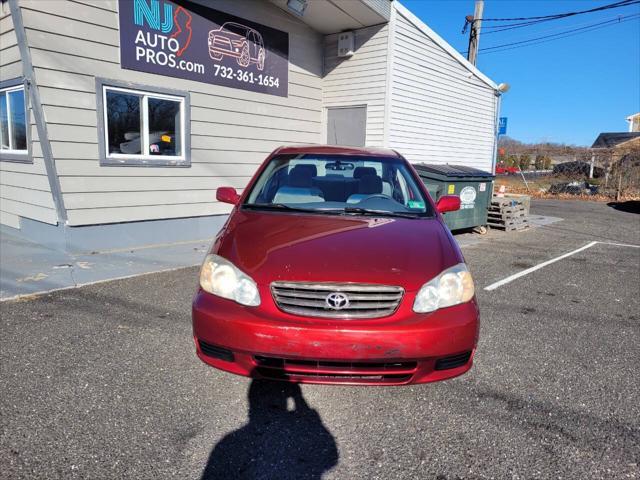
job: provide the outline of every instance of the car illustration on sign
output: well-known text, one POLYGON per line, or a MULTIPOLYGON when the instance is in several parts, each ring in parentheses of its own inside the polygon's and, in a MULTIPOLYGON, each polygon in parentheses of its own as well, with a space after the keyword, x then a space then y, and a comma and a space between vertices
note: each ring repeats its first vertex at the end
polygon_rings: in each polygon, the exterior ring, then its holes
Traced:
POLYGON ((237 63, 242 67, 248 67, 250 64, 255 63, 259 71, 263 71, 266 54, 262 35, 254 29, 238 23, 232 22, 226 22, 220 28, 209 31, 208 43, 209 53, 211 58, 216 61, 220 61, 225 56, 230 56, 236 58, 237 63))

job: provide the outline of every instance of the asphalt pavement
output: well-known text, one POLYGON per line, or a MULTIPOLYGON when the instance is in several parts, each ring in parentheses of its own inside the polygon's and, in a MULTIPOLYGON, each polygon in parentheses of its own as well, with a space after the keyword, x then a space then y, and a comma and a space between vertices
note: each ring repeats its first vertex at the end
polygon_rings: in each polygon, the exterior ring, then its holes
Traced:
POLYGON ((593 202, 535 201, 531 207, 535 214, 564 218, 559 222, 519 233, 492 233, 462 247, 474 276, 482 315, 481 338, 473 370, 461 377, 441 383, 402 387, 301 386, 256 382, 212 369, 196 359, 191 335, 190 302, 197 283, 197 267, 140 276, 0 304, 0 476, 4 478, 183 479, 226 478, 231 465, 239 478, 284 479, 425 479, 640 478, 640 250, 625 244, 640 245, 640 215, 593 202), (488 292, 484 288, 492 283, 594 242, 602 242, 488 292))

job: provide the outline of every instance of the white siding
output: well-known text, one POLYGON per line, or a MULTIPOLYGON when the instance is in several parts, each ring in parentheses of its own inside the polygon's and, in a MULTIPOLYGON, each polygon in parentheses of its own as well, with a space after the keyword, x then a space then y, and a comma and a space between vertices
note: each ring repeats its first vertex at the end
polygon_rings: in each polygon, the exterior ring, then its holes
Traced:
POLYGON ((323 107, 337 107, 363 105, 367 106, 366 146, 384 146, 384 130, 388 42, 388 24, 380 26, 369 27, 355 31, 355 54, 348 58, 341 58, 337 56, 337 34, 325 36, 324 52, 323 107))
MULTIPOLYGON (((19 218, 24 217, 52 224, 57 224, 57 217, 41 151, 32 111, 29 109, 29 127, 32 143, 32 155, 33 163, 19 163, 0 160, 0 223, 15 228, 20 228, 19 218)), ((7 80, 23 77, 23 68, 12 18, 9 12, 8 4, 2 4, 0 18, 0 80, 7 80)))
POLYGON ((289 97, 285 98, 121 69, 119 63, 119 44, 117 2, 84 0, 73 4, 64 0, 21 0, 27 37, 46 119, 49 137, 70 225, 80 225, 164 218, 199 216, 228 212, 228 207, 215 202, 215 189, 226 184, 243 188, 261 161, 278 145, 298 143, 321 143, 321 111, 322 38, 297 19, 283 12, 275 6, 259 0, 237 2, 229 0, 215 1, 216 8, 290 33, 289 97), (191 102, 191 168, 99 167, 95 81, 97 77, 188 91, 191 102))
POLYGON ((398 150, 412 162, 465 165, 491 171, 494 149, 494 132, 496 100, 493 89, 469 70, 403 15, 401 11, 397 11, 394 29, 394 37, 388 142, 388 146, 398 150))

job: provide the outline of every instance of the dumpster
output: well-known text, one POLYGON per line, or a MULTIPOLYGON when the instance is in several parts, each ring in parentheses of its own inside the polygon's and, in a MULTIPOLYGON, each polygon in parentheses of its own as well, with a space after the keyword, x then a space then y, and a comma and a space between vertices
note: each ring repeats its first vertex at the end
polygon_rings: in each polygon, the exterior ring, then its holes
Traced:
POLYGON ((437 201, 442 195, 458 195, 461 200, 461 207, 458 211, 444 213, 444 218, 450 230, 455 230, 486 226, 488 211, 492 196, 494 175, 490 173, 470 167, 449 165, 413 164, 415 169, 426 187, 433 200, 437 201))

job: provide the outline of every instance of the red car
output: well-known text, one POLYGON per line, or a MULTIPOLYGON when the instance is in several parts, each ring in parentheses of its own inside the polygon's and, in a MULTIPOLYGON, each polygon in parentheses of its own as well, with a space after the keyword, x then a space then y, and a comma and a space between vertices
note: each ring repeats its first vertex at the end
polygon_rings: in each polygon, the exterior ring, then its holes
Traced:
POLYGON ((437 381, 461 375, 471 368, 478 337, 479 315, 472 279, 461 253, 439 213, 458 209, 461 201, 455 196, 442 196, 435 206, 412 166, 400 155, 392 150, 321 146, 277 148, 264 162, 241 196, 231 187, 218 188, 217 200, 235 205, 200 269, 200 288, 194 297, 192 312, 194 338, 198 357, 209 365, 233 373, 257 378, 309 383, 397 385, 437 381))
POLYGON ((497 163, 495 173, 498 175, 514 175, 518 173, 519 173, 518 168, 516 167, 510 166, 506 166, 505 164, 497 163))

